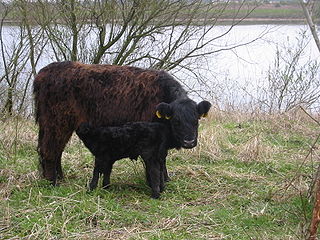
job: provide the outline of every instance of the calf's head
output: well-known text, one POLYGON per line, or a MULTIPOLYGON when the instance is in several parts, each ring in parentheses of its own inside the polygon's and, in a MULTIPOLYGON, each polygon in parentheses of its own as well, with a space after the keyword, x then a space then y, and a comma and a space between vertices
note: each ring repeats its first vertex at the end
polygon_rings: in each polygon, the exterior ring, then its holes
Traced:
POLYGON ((76 132, 78 136, 82 136, 88 134, 90 131, 90 125, 87 123, 81 123, 77 129, 76 128, 76 132))
POLYGON ((157 106, 156 111, 157 117, 165 120, 170 122, 171 128, 172 133, 179 146, 185 148, 192 148, 197 145, 198 129, 198 122, 201 117, 205 117, 210 109, 211 105, 208 101, 203 101, 197 104, 190 99, 179 99, 169 104, 165 103, 161 103, 157 106))

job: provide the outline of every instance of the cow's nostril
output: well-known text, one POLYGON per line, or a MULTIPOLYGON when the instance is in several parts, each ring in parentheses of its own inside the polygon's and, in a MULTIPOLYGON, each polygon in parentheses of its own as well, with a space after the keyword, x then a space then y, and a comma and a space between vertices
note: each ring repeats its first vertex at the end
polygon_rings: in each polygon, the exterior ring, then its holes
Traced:
POLYGON ((196 139, 192 139, 194 140, 184 140, 182 146, 184 148, 189 148, 187 149, 192 148, 196 146, 196 139))
POLYGON ((194 140, 184 140, 184 142, 186 145, 190 145, 194 143, 196 141, 194 140))

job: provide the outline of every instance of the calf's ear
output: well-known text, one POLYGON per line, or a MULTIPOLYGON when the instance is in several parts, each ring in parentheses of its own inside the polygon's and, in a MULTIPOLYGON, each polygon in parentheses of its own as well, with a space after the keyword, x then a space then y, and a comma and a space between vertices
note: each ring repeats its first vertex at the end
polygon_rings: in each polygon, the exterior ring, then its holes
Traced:
POLYGON ((199 114, 199 117, 206 117, 211 107, 211 103, 207 101, 204 101, 200 102, 197 106, 197 110, 199 114))
POLYGON ((165 103, 161 102, 163 103, 158 104, 156 108, 156 115, 159 119, 160 118, 170 119, 172 115, 172 110, 170 105, 166 103, 165 103))

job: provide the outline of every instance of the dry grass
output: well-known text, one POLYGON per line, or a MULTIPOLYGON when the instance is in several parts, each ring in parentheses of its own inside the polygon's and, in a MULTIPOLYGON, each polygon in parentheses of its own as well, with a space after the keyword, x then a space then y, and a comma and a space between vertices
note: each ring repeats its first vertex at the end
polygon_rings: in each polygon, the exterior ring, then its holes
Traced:
POLYGON ((319 132, 319 126, 302 112, 296 111, 286 115, 270 115, 215 111, 211 113, 210 117, 201 121, 198 147, 191 150, 171 151, 167 161, 172 180, 168 185, 159 202, 149 198, 149 189, 145 183, 143 166, 140 161, 123 160, 116 163, 112 176, 112 186, 108 191, 98 190, 88 193, 85 186, 91 175, 92 167, 92 157, 76 136, 72 137, 63 155, 63 166, 66 177, 59 187, 53 188, 39 178, 37 169, 38 159, 36 151, 37 128, 32 121, 14 119, 3 123, 0 128, 0 238, 5 239, 302 239, 306 231, 311 211, 312 203, 308 197, 313 176, 317 163, 319 150, 316 146, 310 155, 306 157, 314 140, 319 132))

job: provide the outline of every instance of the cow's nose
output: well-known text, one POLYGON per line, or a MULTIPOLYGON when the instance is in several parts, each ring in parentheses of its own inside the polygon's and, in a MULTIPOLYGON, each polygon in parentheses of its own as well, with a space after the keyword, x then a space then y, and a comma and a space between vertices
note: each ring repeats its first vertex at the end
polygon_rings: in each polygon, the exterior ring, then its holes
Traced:
POLYGON ((195 146, 195 140, 194 139, 192 140, 184 140, 184 143, 183 141, 184 145, 183 143, 184 147, 187 148, 191 148, 195 146))

